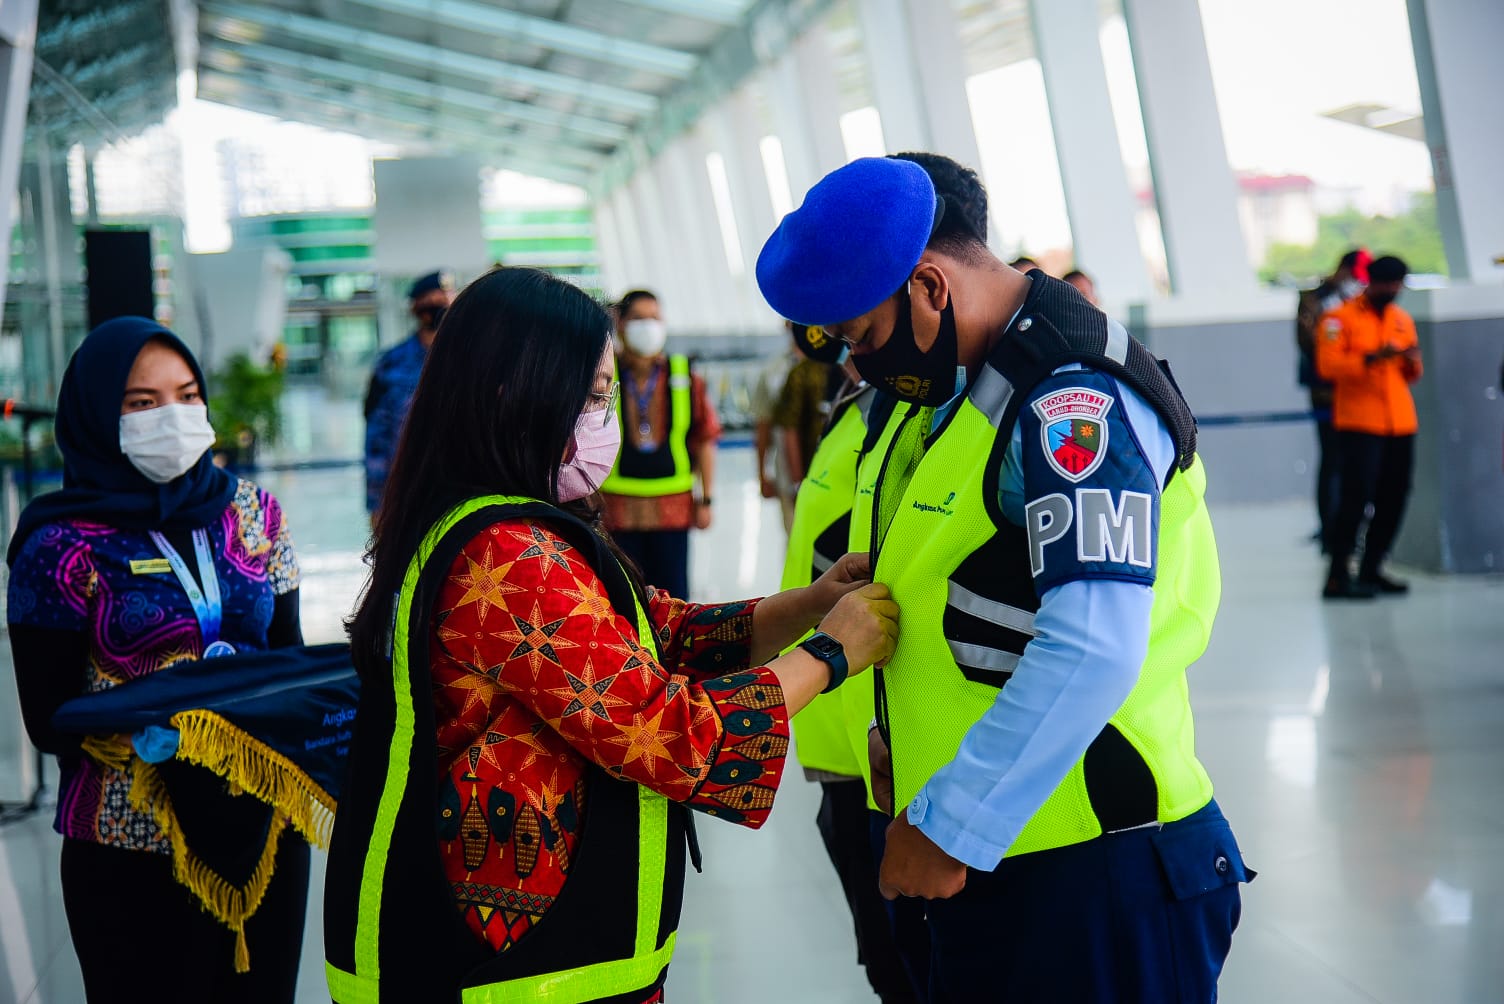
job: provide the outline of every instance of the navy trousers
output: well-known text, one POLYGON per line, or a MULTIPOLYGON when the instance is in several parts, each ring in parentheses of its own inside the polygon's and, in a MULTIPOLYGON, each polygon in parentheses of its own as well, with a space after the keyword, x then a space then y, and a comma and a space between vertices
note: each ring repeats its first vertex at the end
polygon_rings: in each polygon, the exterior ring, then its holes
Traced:
POLYGON ((654 530, 650 531, 622 531, 611 534, 617 544, 639 567, 647 586, 665 590, 675 598, 688 599, 689 587, 688 558, 689 530, 654 530))
POLYGON ((1218 979, 1241 913, 1239 883, 1251 879, 1227 821, 1214 801, 1192 816, 1166 826, 1120 832, 1068 847, 1007 858, 992 872, 968 871, 966 888, 952 899, 928 901, 927 908, 932 943, 931 1004, 973 1004, 996 1001, 1011 1004, 1193 1004, 1216 1001, 1218 979))

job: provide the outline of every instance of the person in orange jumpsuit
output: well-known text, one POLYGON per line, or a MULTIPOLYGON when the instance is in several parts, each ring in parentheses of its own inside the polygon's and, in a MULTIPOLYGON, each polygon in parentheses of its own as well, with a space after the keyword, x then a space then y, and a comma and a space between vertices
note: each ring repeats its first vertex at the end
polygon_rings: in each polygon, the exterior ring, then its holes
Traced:
POLYGON ((1369 285, 1364 293, 1322 316, 1315 352, 1319 377, 1334 384, 1333 418, 1340 458, 1338 511, 1326 544, 1332 561, 1322 596, 1331 599, 1370 599, 1377 595, 1406 593, 1408 586, 1383 574, 1380 569, 1400 526, 1411 485, 1417 415, 1410 387, 1422 376, 1423 367, 1413 318, 1395 303, 1409 269, 1400 258, 1385 255, 1369 265, 1369 285), (1367 506, 1374 507, 1356 579, 1349 565, 1367 506))

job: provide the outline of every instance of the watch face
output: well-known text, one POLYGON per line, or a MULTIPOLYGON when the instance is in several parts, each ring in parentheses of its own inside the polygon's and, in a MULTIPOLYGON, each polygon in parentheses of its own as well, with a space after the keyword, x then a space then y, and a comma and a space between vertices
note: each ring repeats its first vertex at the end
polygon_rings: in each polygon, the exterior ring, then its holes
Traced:
POLYGON ((828 658, 840 656, 844 652, 841 644, 835 639, 828 635, 821 633, 816 633, 805 643, 821 657, 828 658))

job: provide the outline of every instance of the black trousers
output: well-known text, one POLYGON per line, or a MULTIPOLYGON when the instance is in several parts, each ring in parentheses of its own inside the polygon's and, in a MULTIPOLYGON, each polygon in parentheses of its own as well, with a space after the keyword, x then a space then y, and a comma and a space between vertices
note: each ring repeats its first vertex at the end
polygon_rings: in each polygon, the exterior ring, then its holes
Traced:
POLYGON ((1386 557, 1399 530, 1411 486, 1414 456, 1414 436, 1382 436, 1340 430, 1337 435, 1341 474, 1337 515, 1327 542, 1334 573, 1345 573, 1348 561, 1356 548, 1357 536, 1367 506, 1373 505, 1373 513, 1367 531, 1360 575, 1374 575, 1386 557))
POLYGON ((308 900, 309 846, 289 830, 282 835, 273 876, 264 900, 245 928, 252 967, 245 975, 234 972, 234 934, 201 907, 195 896, 173 879, 171 856, 117 848, 65 837, 61 859, 61 886, 71 937, 81 967, 88 1004, 166 1004, 211 1002, 222 1004, 293 1004, 308 900))
POLYGON ((674 598, 687 599, 689 591, 688 556, 688 530, 616 531, 611 535, 620 548, 637 564, 648 586, 665 590, 674 598))
MULTIPOLYGON (((865 785, 859 778, 848 781, 821 782, 822 799, 816 822, 828 855, 838 875, 853 920, 858 949, 858 962, 864 966, 869 985, 884 1004, 918 1004, 921 1000, 909 976, 887 905, 878 889, 878 867, 871 847, 865 785)), ((921 955, 928 952, 927 934, 917 950, 921 955)))
POLYGON ((1340 450, 1336 440, 1337 434, 1331 423, 1329 410, 1315 421, 1318 441, 1318 452, 1316 478, 1316 503, 1322 542, 1327 540, 1335 522, 1340 486, 1340 450))

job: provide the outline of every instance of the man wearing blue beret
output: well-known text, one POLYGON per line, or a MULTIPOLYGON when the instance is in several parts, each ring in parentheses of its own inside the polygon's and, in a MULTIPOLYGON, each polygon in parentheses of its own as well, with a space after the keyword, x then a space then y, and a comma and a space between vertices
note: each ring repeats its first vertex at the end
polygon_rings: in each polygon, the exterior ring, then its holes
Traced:
POLYGON ((454 296, 454 279, 448 272, 433 272, 416 279, 408 290, 409 308, 418 326, 407 339, 382 353, 375 362, 364 403, 366 430, 364 447, 367 511, 374 517, 382 496, 403 425, 427 355, 443 317, 454 296))
POLYGON ((853 363, 868 382, 903 401, 874 492, 871 537, 874 578, 888 585, 904 613, 898 649, 876 676, 878 720, 870 738, 874 796, 892 812, 879 882, 885 896, 922 896, 931 926, 933 1004, 978 1001, 1211 1001, 1241 911, 1239 883, 1252 879, 1196 754, 1185 670, 1203 653, 1219 601, 1220 577, 1193 417, 1165 367, 1072 287, 1037 271, 1024 275, 995 258, 914 163, 876 158, 855 161, 823 178, 769 238, 757 262, 758 284, 773 310, 799 323, 818 324, 850 345, 853 363))

